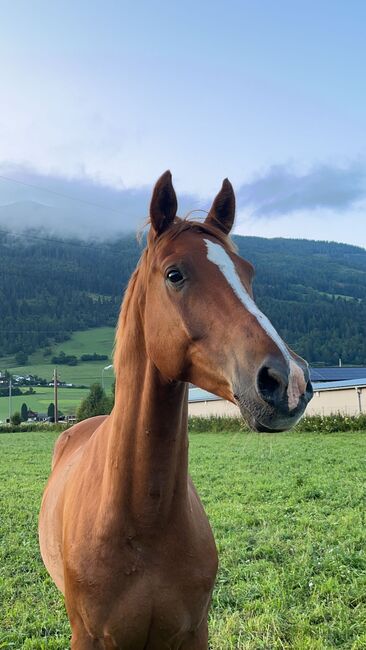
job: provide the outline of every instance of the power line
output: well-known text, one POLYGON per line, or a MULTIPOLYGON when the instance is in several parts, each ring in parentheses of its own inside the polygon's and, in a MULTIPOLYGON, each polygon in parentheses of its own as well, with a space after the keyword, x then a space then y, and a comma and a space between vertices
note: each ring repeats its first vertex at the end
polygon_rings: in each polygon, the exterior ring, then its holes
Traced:
MULTIPOLYGON (((72 379, 83 380, 96 379, 100 377, 100 373, 99 373, 92 375, 93 374, 83 375, 76 375, 72 374, 72 379)), ((28 366, 27 365, 23 366, 17 366, 7 367, 8 372, 9 372, 15 369, 19 369, 24 368, 24 372, 29 375, 34 376, 39 376, 37 372, 31 372, 27 370, 28 366)), ((56 366, 61 379, 64 373, 65 367, 58 364, 54 364, 50 363, 49 366, 50 372, 52 373, 56 366)), ((109 375, 105 375, 105 379, 110 380, 114 379, 114 373, 109 375)), ((106 361, 100 362, 101 364, 106 363, 106 361)), ((4 363, 2 367, 6 368, 5 367, 4 363)), ((39 365, 44 365, 43 363, 39 365)), ((100 368, 102 369, 102 364, 100 368)), ((61 381, 66 381, 65 379, 61 381)))
MULTIPOLYGON (((69 331, 71 330, 61 330, 57 331, 49 330, 32 330, 28 329, 20 330, 6 330, 0 329, 0 333, 5 334, 21 333, 26 334, 34 333, 56 335, 60 334, 62 332, 69 331)), ((97 330, 100 327, 110 327, 114 330, 114 327, 110 325, 105 325, 101 326, 96 326, 97 330)), ((81 330, 72 330, 72 333, 83 331, 81 330)), ((64 342, 62 341, 61 340, 60 344, 64 342)), ((66 339, 65 342, 67 341, 66 339)))
MULTIPOLYGON (((77 197, 72 196, 31 183, 5 176, 0 174, 0 180, 17 184, 54 195, 65 199, 101 209, 102 210, 117 214, 121 217, 121 211, 119 210, 77 197)), ((0 233, 7 234, 18 237, 26 237, 38 240, 48 241, 58 243, 64 245, 72 245, 86 248, 90 247, 94 249, 98 248, 103 249, 93 244, 69 241, 66 242, 63 240, 52 237, 43 237, 34 235, 11 232, 4 230, 0 230, 0 233)), ((124 252, 127 252, 131 251, 129 250, 124 252)))
POLYGON ((83 199, 76 197, 71 196, 64 193, 52 190, 48 188, 41 187, 34 184, 9 177, 0 174, 0 179, 9 182, 17 184, 28 187, 60 197, 69 200, 77 202, 91 206, 106 211, 112 212, 117 214, 121 217, 121 211, 116 209, 99 204, 83 199))
MULTIPOLYGON (((89 375, 86 377, 75 377, 74 375, 68 379, 62 379, 62 369, 60 373, 59 371, 60 369, 58 365, 57 369, 58 375, 58 382, 65 383, 74 383, 74 381, 83 382, 85 383, 97 379, 101 379, 101 374, 97 375, 89 375)), ((14 372, 13 368, 7 365, 6 369, 10 375, 18 375, 19 371, 14 372)), ((107 376, 103 377, 105 382, 114 381, 115 377, 114 375, 107 376)), ((34 377, 36 376, 39 377, 37 373, 28 372, 23 374, 34 377)), ((36 384, 36 388, 48 388, 48 386, 42 386, 42 384, 36 384)), ((50 377, 53 377, 53 369, 50 369, 50 377)), ((19 386, 19 388, 24 388, 30 384, 26 384, 23 386, 19 386)), ((46 377, 40 377, 40 379, 45 379, 50 382, 51 380, 46 379, 46 377)), ((67 386, 61 386, 61 388, 70 388, 67 386)), ((2 394, 0 397, 4 397, 2 394)))

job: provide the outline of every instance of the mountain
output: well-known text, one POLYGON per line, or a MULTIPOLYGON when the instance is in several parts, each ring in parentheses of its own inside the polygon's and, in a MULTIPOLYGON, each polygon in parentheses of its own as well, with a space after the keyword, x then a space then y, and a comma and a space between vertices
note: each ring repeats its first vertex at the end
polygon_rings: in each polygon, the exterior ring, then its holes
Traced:
POLYGON ((0 226, 1 230, 8 225, 12 223, 12 229, 16 231, 24 230, 28 223, 32 223, 36 227, 40 227, 44 222, 53 221, 54 218, 51 207, 44 204, 29 200, 30 201, 17 201, 2 205, 0 205, 0 226))
MULTIPOLYGON (((53 239, 43 232, 30 231, 22 235, 6 234, 2 231, 0 243, 0 355, 11 354, 22 351, 27 353, 69 337, 71 332, 92 327, 115 324, 124 289, 141 253, 141 248, 134 235, 128 235, 107 243, 70 239, 53 239)), ((254 291, 257 302, 292 348, 313 363, 337 364, 340 356, 345 364, 366 364, 366 250, 350 245, 304 240, 268 239, 253 237, 234 237, 240 254, 253 263, 256 269, 254 291)))
MULTIPOLYGON (((86 238, 96 237, 111 238, 132 230, 131 223, 122 216, 116 208, 107 210, 101 206, 81 200, 68 201, 60 197, 51 197, 47 204, 31 200, 16 201, 5 204, 0 204, 0 232, 11 226, 11 230, 19 233, 30 228, 42 231, 45 236, 86 238)), ((124 198, 128 209, 129 194, 124 198)), ((136 223, 136 219, 132 223, 136 223)))

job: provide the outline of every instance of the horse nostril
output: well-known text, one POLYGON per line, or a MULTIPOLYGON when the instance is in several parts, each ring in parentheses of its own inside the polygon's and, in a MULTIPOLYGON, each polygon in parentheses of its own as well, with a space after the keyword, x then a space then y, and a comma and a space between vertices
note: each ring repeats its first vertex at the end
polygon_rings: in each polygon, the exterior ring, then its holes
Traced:
POLYGON ((307 381, 305 392, 305 398, 308 402, 309 401, 312 399, 313 395, 313 389, 312 384, 310 380, 307 381))
POLYGON ((263 366, 260 370, 257 377, 257 386, 259 395, 268 403, 272 405, 278 404, 282 399, 287 389, 288 381, 287 374, 282 369, 265 366, 263 366))

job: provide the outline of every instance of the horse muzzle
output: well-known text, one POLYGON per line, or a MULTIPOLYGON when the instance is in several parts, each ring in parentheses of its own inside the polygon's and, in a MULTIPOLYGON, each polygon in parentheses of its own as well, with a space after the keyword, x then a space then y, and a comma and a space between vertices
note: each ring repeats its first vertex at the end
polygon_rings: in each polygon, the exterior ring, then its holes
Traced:
POLYGON ((268 357, 259 369, 255 382, 250 391, 240 389, 236 391, 235 398, 244 418, 254 430, 266 432, 283 431, 291 429, 300 419, 313 395, 313 389, 311 384, 307 365, 297 363, 290 367, 280 359, 272 357, 268 357))

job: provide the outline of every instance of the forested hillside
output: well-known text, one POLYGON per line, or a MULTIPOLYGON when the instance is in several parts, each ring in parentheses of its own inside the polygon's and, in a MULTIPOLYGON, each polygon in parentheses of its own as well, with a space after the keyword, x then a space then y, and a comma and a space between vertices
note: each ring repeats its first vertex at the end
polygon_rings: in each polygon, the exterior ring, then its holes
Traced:
POLYGON ((342 244, 301 240, 250 238, 241 237, 236 239, 241 255, 250 259, 256 268, 255 295, 258 303, 293 349, 311 362, 322 362, 328 364, 337 364, 340 356, 343 363, 365 365, 366 361, 366 249, 342 244))
MULTIPOLYGON (((42 234, 32 232, 23 237, 2 234, 0 249, 0 355, 22 351, 28 353, 41 346, 66 339, 72 331, 103 325, 115 325, 123 291, 142 251, 133 234, 112 243, 90 243, 74 240, 53 240, 42 234)), ((341 244, 302 240, 268 239, 249 237, 235 237, 240 253, 256 266, 255 293, 258 304, 269 317, 288 343, 299 353, 312 362, 337 363, 340 355, 344 363, 366 364, 366 250, 341 244)))

